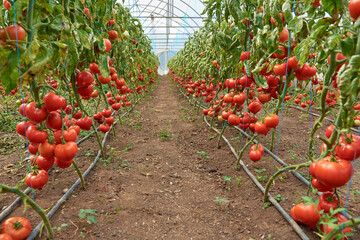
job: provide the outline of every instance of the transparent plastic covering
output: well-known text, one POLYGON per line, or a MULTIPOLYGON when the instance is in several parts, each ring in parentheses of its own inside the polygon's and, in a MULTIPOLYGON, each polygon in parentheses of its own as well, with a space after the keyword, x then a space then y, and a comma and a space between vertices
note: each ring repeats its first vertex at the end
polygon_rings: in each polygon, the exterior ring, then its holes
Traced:
MULTIPOLYGON (((200 0, 125 0, 124 4, 130 11, 133 17, 138 18, 142 24, 145 32, 152 41, 153 50, 159 57, 160 63, 159 70, 159 74, 165 74, 168 72, 167 63, 180 49, 184 47, 184 43, 188 40, 189 36, 191 36, 204 25, 203 21, 207 16, 201 15, 206 5, 200 0)), ((122 0, 118 1, 122 3, 122 0)))

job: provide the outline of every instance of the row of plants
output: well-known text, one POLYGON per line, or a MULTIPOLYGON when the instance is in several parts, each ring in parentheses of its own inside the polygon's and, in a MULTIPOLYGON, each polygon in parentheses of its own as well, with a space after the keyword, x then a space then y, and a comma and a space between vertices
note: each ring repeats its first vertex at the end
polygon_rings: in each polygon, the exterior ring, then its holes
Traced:
POLYGON ((346 211, 338 193, 338 189, 348 184, 354 173, 353 161, 360 156, 359 136, 352 133, 351 128, 359 125, 358 116, 359 105, 358 96, 359 91, 360 51, 359 29, 360 25, 360 1, 306 0, 302 1, 282 0, 259 1, 241 0, 207 0, 204 12, 208 16, 205 26, 198 31, 194 35, 168 64, 173 80, 186 90, 188 95, 207 103, 208 108, 203 110, 203 114, 212 118, 212 124, 215 117, 228 123, 223 126, 222 135, 228 125, 237 126, 254 134, 252 139, 240 149, 237 167, 245 149, 250 146, 249 158, 254 162, 260 161, 264 153, 263 146, 251 143, 261 135, 266 135, 272 130, 271 151, 276 137, 280 138, 282 113, 285 102, 292 102, 304 108, 318 110, 320 115, 313 124, 309 136, 308 161, 281 169, 269 180, 264 197, 266 202, 269 189, 276 178, 286 171, 296 171, 302 168, 307 168, 311 175, 312 191, 322 193, 316 201, 305 195, 303 201, 291 209, 291 216, 297 222, 319 230, 319 236, 325 239, 345 239, 353 235, 350 228, 360 223, 360 218, 348 219, 339 213, 346 211), (318 130, 323 126, 327 126, 325 134, 317 138, 318 130), (334 124, 329 126, 324 120, 329 116, 334 119, 334 124), (314 144, 318 141, 322 142, 319 155, 314 144))
MULTIPOLYGON (((93 130, 104 158, 104 153, 101 143, 101 134, 109 131, 119 112, 124 112, 146 92, 157 76, 158 57, 152 52, 150 39, 145 35, 139 20, 133 18, 128 10, 115 0, 55 0, 51 1, 37 0, 4 0, 0 10, 0 75, 3 104, 16 100, 18 105, 12 106, 23 119, 16 127, 16 132, 24 138, 29 155, 29 166, 23 180, 19 181, 15 188, 0 183, 0 193, 16 193, 40 214, 47 229, 49 239, 54 237, 50 223, 43 211, 34 201, 19 189, 24 183, 30 188, 40 190, 45 187, 49 177, 48 171, 55 165, 61 169, 73 166, 82 181, 83 188, 85 188, 85 182, 75 160, 79 148, 75 142, 79 135, 87 135, 93 130)), ((22 218, 12 218, 5 221, 0 228, 0 239, 11 239, 16 240, 25 239, 30 233, 31 225, 22 218)))

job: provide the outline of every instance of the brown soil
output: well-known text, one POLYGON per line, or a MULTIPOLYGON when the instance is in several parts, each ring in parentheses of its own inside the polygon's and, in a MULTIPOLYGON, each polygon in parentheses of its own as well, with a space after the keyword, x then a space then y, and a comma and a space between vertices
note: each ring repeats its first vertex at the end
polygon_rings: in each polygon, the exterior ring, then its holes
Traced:
MULTIPOLYGON (((166 77, 159 77, 160 85, 155 89, 151 98, 139 104, 126 120, 116 126, 116 136, 109 137, 107 143, 107 159, 100 161, 86 179, 87 190, 82 190, 79 186, 51 219, 51 223, 55 227, 67 224, 59 230, 55 230, 56 239, 206 239, 268 239, 271 233, 271 239, 300 239, 278 211, 272 206, 263 210, 262 194, 244 172, 234 170, 234 156, 223 141, 220 149, 216 149, 217 135, 207 127, 193 108, 166 77), (95 209, 99 212, 95 215, 98 224, 92 224, 78 217, 79 209, 95 209), (231 176, 230 189, 225 183, 223 176, 231 176)), ((304 157, 308 146, 306 142, 309 122, 305 120, 301 128, 297 119, 301 114, 294 111, 294 115, 284 119, 278 153, 286 161, 302 162, 304 159, 289 161, 288 149, 292 150, 304 157), (291 142, 296 137, 299 146, 295 149, 291 142)), ((35 200, 44 209, 54 205, 61 196, 64 189, 69 188, 77 180, 73 168, 64 170, 56 170, 51 173, 50 181, 42 191, 35 191, 35 200)), ((288 213, 296 201, 296 195, 306 194, 307 188, 290 174, 286 174, 284 183, 277 181, 271 192, 273 196, 278 194, 287 199, 280 203, 288 213)), ((83 171, 88 167, 98 149, 94 137, 82 144, 77 161, 83 171)), ((258 163, 252 164, 245 151, 243 160, 255 175, 271 176, 273 169, 273 160, 267 155, 258 163), (262 173, 255 173, 255 169, 267 169, 262 173)), ((11 215, 28 217, 35 227, 40 220, 30 208, 23 215, 21 205, 11 215)), ((14 196, 3 193, 0 197, 0 209, 11 202, 14 196)), ((232 128, 224 134, 230 139, 239 136, 232 128)), ((317 239, 310 228, 303 228, 311 239, 317 239)), ((232 142, 238 150, 241 145, 241 136, 232 142)), ((0 178, 1 183, 9 181, 9 174, 2 174, 0 178)), ((16 175, 9 183, 13 183, 21 177, 16 175)), ((2 167, 9 162, 0 162, 2 167)), ((45 228, 41 239, 45 239, 45 228)), ((269 136, 262 140, 269 142, 269 136)))

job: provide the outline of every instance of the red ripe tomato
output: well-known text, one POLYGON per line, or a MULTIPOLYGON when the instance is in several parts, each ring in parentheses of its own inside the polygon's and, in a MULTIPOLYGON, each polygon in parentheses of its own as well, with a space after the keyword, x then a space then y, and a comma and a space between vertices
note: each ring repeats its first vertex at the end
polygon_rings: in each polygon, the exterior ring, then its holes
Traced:
POLYGON ((313 203, 309 205, 306 205, 302 203, 299 203, 291 209, 291 216, 295 222, 304 224, 312 228, 315 228, 317 223, 320 219, 320 216, 319 211, 321 210, 319 206, 315 207, 313 203))
POLYGON ((273 69, 275 74, 281 76, 285 76, 288 72, 289 74, 290 69, 287 65, 286 63, 281 63, 283 64, 277 64, 273 67, 275 68, 273 69))
MULTIPOLYGON (((285 22, 284 16, 283 13, 280 13, 280 16, 282 20, 282 24, 286 23, 285 22)), ((271 19, 271 24, 274 26, 276 26, 276 24, 272 16, 271 19)))
POLYGON ((240 78, 237 81, 239 82, 238 86, 239 85, 242 87, 247 88, 245 87, 250 87, 250 86, 253 82, 253 78, 250 77, 246 75, 244 75, 244 76, 240 78))
POLYGON ((59 109, 63 106, 64 103, 63 103, 62 99, 53 92, 50 92, 46 94, 43 99, 44 101, 45 106, 48 112, 55 111, 59 109))
POLYGON ((105 78, 101 75, 103 74, 100 74, 98 80, 99 78, 100 83, 105 84, 107 84, 111 82, 111 76, 107 77, 109 78, 105 78))
POLYGON ((108 132, 110 129, 110 125, 103 125, 102 123, 99 127, 99 130, 104 133, 108 132))
POLYGON ((27 129, 31 126, 36 126, 31 122, 19 122, 16 127, 16 131, 19 135, 24 136, 25 136, 26 132, 27 129))
POLYGON ((203 111, 202 111, 205 116, 208 115, 208 111, 210 110, 206 109, 203 109, 203 111))
POLYGON ((39 151, 40 155, 46 158, 51 157, 54 155, 55 144, 53 144, 49 143, 47 140, 43 143, 39 144, 39 151))
POLYGON ((89 68, 90 72, 94 74, 99 74, 100 72, 99 67, 96 63, 92 62, 91 64, 90 62, 89 68))
POLYGON ((26 183, 28 187, 40 190, 42 190, 42 187, 47 183, 48 179, 48 175, 47 171, 43 170, 41 170, 37 172, 39 173, 30 173, 26 175, 25 179, 25 183, 26 183))
POLYGON ((106 118, 107 118, 111 116, 112 112, 112 110, 110 109, 102 109, 104 110, 100 113, 106 118))
POLYGON ((68 142, 65 144, 60 144, 56 145, 54 152, 55 157, 59 160, 62 161, 71 161, 75 156, 77 152, 78 148, 76 143, 74 142, 68 142))
MULTIPOLYGON (((341 53, 337 53, 336 58, 337 62, 338 61, 342 60, 347 58, 341 53)), ((337 67, 335 71, 338 72, 342 66, 343 65, 346 63, 343 63, 338 66, 337 67)), ((328 59, 328 64, 330 64, 330 60, 331 56, 329 56, 328 59)))
POLYGON ((277 53, 273 53, 275 54, 271 55, 271 58, 283 59, 287 57, 288 53, 288 49, 280 45, 278 48, 278 49, 282 51, 282 55, 281 55, 277 53))
POLYGON ((95 98, 99 96, 99 92, 96 90, 94 90, 90 95, 91 98, 95 98))
POLYGON ((257 101, 252 102, 251 104, 249 104, 248 108, 250 112, 254 114, 258 113, 261 109, 261 103, 257 101))
POLYGON ((55 163, 58 167, 62 169, 67 168, 72 164, 73 160, 72 158, 70 161, 60 161, 59 159, 55 157, 55 163))
POLYGON ((108 23, 108 26, 113 26, 115 23, 116 22, 112 19, 110 19, 108 23))
POLYGON ((255 125, 255 129, 256 133, 260 135, 264 135, 266 136, 269 130, 270 129, 266 127, 266 125, 260 122, 256 122, 255 125))
POLYGON ((234 95, 233 100, 233 102, 239 105, 241 105, 245 102, 246 98, 246 94, 243 92, 240 93, 236 95, 234 95))
POLYGON ((267 82, 269 87, 273 87, 278 86, 278 85, 280 81, 280 79, 272 75, 268 76, 267 75, 266 80, 267 82))
POLYGON ((112 30, 108 32, 109 38, 111 40, 115 40, 118 36, 118 35, 117 31, 113 30, 112 30))
POLYGON ((70 128, 66 130, 58 130, 54 132, 54 139, 56 144, 61 144, 61 137, 63 136, 65 142, 74 142, 76 139, 78 134, 77 133, 75 129, 72 129, 70 128))
POLYGON ((103 39, 105 44, 106 48, 104 52, 109 52, 111 49, 111 42, 107 39, 105 38, 103 39))
POLYGON ((62 125, 62 121, 61 116, 58 112, 54 111, 50 113, 49 112, 49 116, 47 120, 46 125, 48 128, 55 129, 61 129, 62 125))
POLYGON ((48 171, 53 165, 54 163, 54 159, 51 155, 51 157, 44 157, 40 155, 38 155, 35 160, 38 167, 42 170, 48 171))
MULTIPOLYGON (((15 40, 21 41, 25 41, 26 35, 26 33, 24 29, 19 25, 10 25, 12 26, 5 27, 5 29, 7 32, 9 36, 10 40, 17 41, 15 40)), ((5 31, 2 29, 0 29, 0 40, 4 42, 8 41, 5 31)))
POLYGON ((343 186, 349 181, 353 173, 353 166, 349 161, 340 159, 335 161, 330 161, 331 157, 326 157, 316 162, 314 162, 310 165, 314 165, 314 169, 313 173, 309 170, 311 175, 317 179, 323 184, 329 186, 327 187, 335 188, 343 186))
POLYGON ((256 162, 260 160, 262 156, 262 153, 259 151, 250 151, 249 154, 250 161, 251 160, 254 162, 256 162))
POLYGON ((87 14, 88 19, 90 19, 90 12, 88 8, 84 8, 83 11, 86 16, 87 14))
POLYGON ((223 99, 225 103, 232 103, 233 101, 233 96, 232 98, 231 94, 226 94, 223 99))
POLYGON ((114 111, 118 111, 121 107, 121 104, 119 103, 114 103, 112 106, 112 107, 114 111))
POLYGON ((6 233, 2 233, 4 234, 0 234, 0 240, 13 240, 13 238, 11 237, 12 236, 6 233))
POLYGON ((115 82, 116 85, 118 89, 119 89, 125 85, 125 81, 122 77, 121 79, 117 79, 115 82))
POLYGON ((302 68, 295 70, 295 77, 300 81, 308 80, 312 78, 316 75, 317 71, 317 69, 314 65, 314 67, 310 67, 310 65, 306 63, 305 63, 302 68))
POLYGON ((240 61, 250 60, 250 51, 246 51, 242 52, 240 57, 240 61))
POLYGON ((282 31, 279 35, 280 35, 280 38, 279 39, 281 43, 282 43, 286 42, 289 38, 289 32, 287 28, 285 26, 282 31))
POLYGON ((105 119, 106 124, 110 125, 111 127, 112 123, 113 125, 114 119, 113 117, 110 117, 105 119))
POLYGON ((93 86, 91 85, 87 87, 84 87, 80 88, 76 91, 83 97, 90 97, 90 96, 93 92, 93 86))
POLYGON ((32 102, 28 104, 27 105, 25 109, 25 114, 28 119, 32 122, 37 124, 45 120, 47 116, 47 112, 45 106, 43 105, 39 108, 37 108, 36 103, 37 102, 32 102))
POLYGON ((296 56, 292 56, 294 57, 290 57, 288 60, 288 67, 290 67, 292 69, 297 70, 298 68, 298 61, 296 60, 296 56))
POLYGON ((26 116, 25 113, 25 109, 27 105, 28 104, 25 103, 21 104, 19 108, 19 112, 21 115, 21 116, 25 117, 26 116))
POLYGON ((265 124, 267 128, 276 128, 280 121, 279 117, 275 114, 273 114, 267 117, 265 117, 264 121, 264 125, 265 124))
POLYGON ((360 15, 360 0, 350 0, 348 5, 349 11, 349 13, 351 17, 354 22, 357 20, 360 15))
POLYGON ((340 138, 339 145, 335 148, 336 156, 337 156, 345 160, 351 161, 360 157, 360 139, 356 138, 348 138, 348 139, 344 136, 340 136, 340 138))
POLYGON ((240 124, 240 119, 237 115, 233 114, 230 114, 228 118, 228 121, 231 126, 235 126, 240 124))
POLYGON ((295 104, 299 104, 301 100, 299 99, 295 99, 294 102, 295 104))
POLYGON ((30 143, 28 147, 28 150, 30 154, 34 154, 35 155, 38 151, 39 144, 35 143, 30 143))
POLYGON ((272 74, 272 71, 269 71, 268 73, 268 69, 269 65, 268 65, 263 68, 262 69, 259 73, 259 75, 266 76, 268 76, 272 74))
POLYGON ((325 131, 325 136, 328 138, 330 138, 335 128, 335 126, 333 125, 331 125, 327 127, 325 131))
POLYGON ((9 11, 9 10, 11 6, 10 2, 8 0, 4 0, 3 3, 4 8, 9 11))
POLYGON ((272 94, 268 93, 259 92, 257 98, 258 96, 258 100, 263 104, 269 102, 271 99, 271 95, 272 94))
POLYGON ((84 130, 90 130, 92 126, 92 119, 89 117, 85 117, 83 118, 78 120, 77 123, 80 128, 84 130))
POLYGON ((93 82, 93 77, 91 73, 87 71, 83 71, 76 75, 76 85, 79 87, 86 87, 90 86, 93 82))
POLYGON ((354 107, 354 110, 360 110, 360 104, 356 104, 354 107))
MULTIPOLYGON (((334 216, 336 219, 337 217, 337 222, 331 224, 341 225, 346 222, 348 221, 348 219, 342 215, 338 213, 337 212, 334 216)), ((324 234, 325 236, 330 233, 333 229, 333 228, 328 225, 329 224, 325 224, 327 223, 321 225, 321 230, 324 234)), ((351 228, 352 227, 348 227, 344 229, 342 229, 341 234, 344 236, 341 238, 337 237, 332 239, 342 240, 345 240, 349 238, 347 237, 346 237, 345 233, 349 233, 352 231, 351 228)))
POLYGON ((250 147, 250 151, 260 151, 263 156, 264 152, 264 149, 262 145, 258 144, 255 144, 250 147))
POLYGON ((230 111, 222 111, 221 117, 225 120, 229 120, 228 119, 231 113, 230 111))
POLYGON ((11 217, 4 221, 4 222, 1 226, 0 230, 2 234, 6 234, 10 235, 12 240, 23 240, 27 238, 30 235, 31 231, 31 224, 27 219, 20 217, 11 217))
POLYGON ((76 119, 77 119, 77 120, 81 118, 83 113, 80 111, 79 111, 72 117, 76 119))
POLYGON ((334 189, 321 183, 318 179, 314 178, 312 180, 312 186, 318 190, 320 192, 333 192, 334 190, 334 189))
MULTIPOLYGON (((339 201, 336 196, 335 194, 331 193, 324 193, 319 196, 319 206, 323 209, 325 213, 330 213, 330 209, 332 208, 334 210, 338 207, 339 203, 339 201)), ((343 201, 340 199, 341 206, 344 206, 343 201)))
POLYGON ((26 135, 27 139, 31 142, 36 143, 42 143, 46 141, 48 135, 46 131, 43 131, 37 130, 36 126, 29 126, 31 127, 27 128, 26 135))

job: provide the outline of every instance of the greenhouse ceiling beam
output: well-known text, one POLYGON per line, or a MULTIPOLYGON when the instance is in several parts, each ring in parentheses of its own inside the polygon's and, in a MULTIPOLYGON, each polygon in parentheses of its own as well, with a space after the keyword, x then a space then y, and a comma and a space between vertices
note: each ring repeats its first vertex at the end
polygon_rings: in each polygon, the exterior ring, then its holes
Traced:
MULTIPOLYGON (((188 18, 191 19, 189 18, 194 19, 204 19, 204 20, 208 18, 204 17, 197 17, 191 16, 193 17, 186 16, 186 18, 185 17, 175 16, 171 17, 163 16, 154 16, 150 18, 159 18, 163 19, 168 18, 181 18, 188 19, 188 18)), ((148 16, 135 16, 134 18, 142 19, 143 18, 148 18, 148 16)))
MULTIPOLYGON (((199 26, 173 26, 170 28, 202 28, 199 26)), ((151 28, 149 27, 154 28, 165 28, 168 26, 147 26, 147 28, 151 28)))
MULTIPOLYGON (((151 28, 155 28, 157 27, 156 24, 160 23, 164 23, 160 21, 162 20, 157 20, 159 21, 156 21, 154 26, 150 26, 146 26, 144 30, 149 29, 151 27, 151 28)), ((183 23, 175 20, 173 20, 174 22, 180 25, 183 23)), ((187 33, 192 34, 194 34, 188 31, 188 27, 187 27, 183 29, 186 30, 187 33)), ((147 11, 145 12, 152 13, 148 11, 147 11)), ((179 33, 183 33, 185 32, 181 32, 179 33)), ((188 24, 187 22, 184 23, 188 24)))
MULTIPOLYGON (((143 7, 144 7, 142 11, 139 15, 139 16, 143 13, 145 9, 149 7, 154 8, 153 13, 152 11, 150 15, 156 13, 154 14, 158 14, 154 11, 156 10, 158 6, 156 6, 150 5, 152 1, 150 1, 149 4, 146 5, 142 4, 137 4, 138 6, 143 7)), ((186 15, 186 12, 177 7, 172 4, 170 5, 175 8, 185 15, 186 15)), ((152 18, 149 16, 146 17, 148 18, 144 18, 145 20, 142 24, 143 26, 146 21, 147 20, 152 18)), ((197 26, 197 27, 201 28, 200 27, 196 21, 194 19, 190 18, 197 26)), ((159 3, 167 3, 163 1, 162 1, 159 3)), ((200 14, 196 12, 199 16, 200 18, 201 16, 200 14)), ((163 7, 160 11, 165 10, 163 7)), ((184 2, 185 1, 181 0, 180 1, 184 3, 184 2)), ((185 19, 187 18, 182 17, 185 19)), ((187 5, 186 2, 185 4, 187 5)), ((178 17, 180 17, 179 15, 178 17)))

